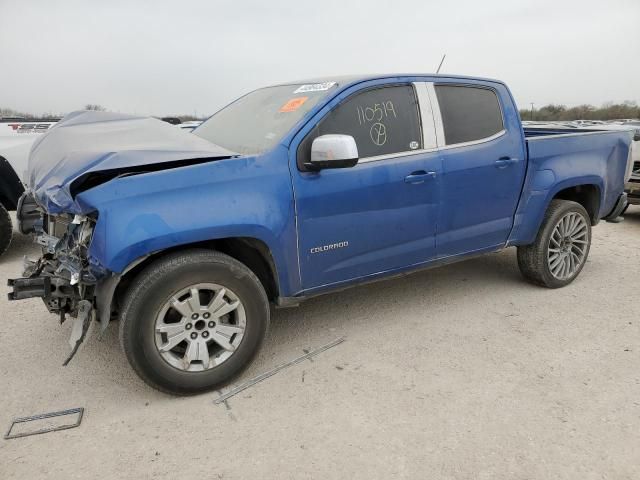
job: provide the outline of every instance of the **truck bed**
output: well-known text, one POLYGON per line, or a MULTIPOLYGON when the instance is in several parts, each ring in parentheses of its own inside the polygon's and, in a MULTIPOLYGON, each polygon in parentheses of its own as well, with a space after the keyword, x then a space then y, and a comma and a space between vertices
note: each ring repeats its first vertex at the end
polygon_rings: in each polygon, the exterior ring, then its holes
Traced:
POLYGON ((626 171, 630 169, 629 145, 630 141, 627 132, 617 130, 571 129, 529 128, 524 127, 528 160, 527 174, 520 203, 515 216, 514 229, 511 239, 512 244, 527 244, 533 241, 549 201, 561 190, 577 185, 591 185, 597 189, 599 201, 592 221, 596 221, 609 215, 616 205, 626 177, 626 171))
POLYGON ((591 129, 569 128, 556 128, 534 127, 523 127, 525 138, 530 138, 534 137, 547 136, 561 135, 574 134, 589 133, 600 132, 605 130, 591 129))

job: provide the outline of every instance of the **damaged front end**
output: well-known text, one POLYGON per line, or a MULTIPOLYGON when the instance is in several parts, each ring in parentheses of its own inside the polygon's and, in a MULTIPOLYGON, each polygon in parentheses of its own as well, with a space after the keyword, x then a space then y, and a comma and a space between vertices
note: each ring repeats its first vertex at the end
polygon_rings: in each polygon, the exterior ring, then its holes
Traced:
POLYGON ((8 295, 9 300, 18 300, 37 297, 42 298, 48 310, 59 316, 60 323, 64 322, 67 316, 73 318, 73 327, 69 342, 72 350, 64 365, 69 362, 87 336, 96 318, 95 298, 97 285, 108 273, 98 265, 91 262, 88 252, 97 218, 91 216, 63 214, 57 215, 48 215, 36 202, 32 194, 27 191, 20 200, 17 211, 18 226, 22 233, 32 235, 37 243, 42 246, 42 255, 36 262, 25 258, 23 278, 8 280, 8 285, 14 289, 8 295))
POLYGON ((31 234, 42 248, 42 256, 36 261, 25 260, 24 277, 8 281, 13 290, 9 295, 10 300, 41 297, 49 311, 59 316, 61 322, 70 316, 74 321, 70 342, 73 356, 98 319, 103 331, 117 312, 114 298, 121 276, 103 266, 104 258, 97 259, 106 240, 104 231, 97 242, 92 240, 98 219, 100 200, 88 201, 86 197, 96 189, 108 190, 107 184, 132 176, 142 176, 156 171, 177 169, 234 157, 236 153, 156 119, 109 112, 82 111, 70 113, 32 144, 26 178, 27 191, 20 200, 17 210, 19 229, 23 234, 31 234))

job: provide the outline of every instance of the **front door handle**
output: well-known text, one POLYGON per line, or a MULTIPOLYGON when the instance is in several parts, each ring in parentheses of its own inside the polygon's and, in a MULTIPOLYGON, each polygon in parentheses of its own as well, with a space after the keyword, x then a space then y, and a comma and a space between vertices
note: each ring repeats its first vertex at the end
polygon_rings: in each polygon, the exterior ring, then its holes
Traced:
POLYGON ((436 171, 431 171, 427 172, 423 170, 418 171, 414 172, 404 178, 405 183, 414 184, 418 184, 422 183, 426 180, 436 177, 436 171))
POLYGON ((501 157, 501 158, 495 161, 495 166, 500 169, 505 168, 509 166, 518 162, 518 158, 505 157, 501 157))

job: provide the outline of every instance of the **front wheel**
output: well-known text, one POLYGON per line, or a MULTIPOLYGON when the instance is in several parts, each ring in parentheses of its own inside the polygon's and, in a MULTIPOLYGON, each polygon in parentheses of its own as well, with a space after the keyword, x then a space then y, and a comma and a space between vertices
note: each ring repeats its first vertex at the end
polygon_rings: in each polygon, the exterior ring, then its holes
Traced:
POLYGON ((121 344, 132 367, 147 384, 164 392, 178 394, 193 394, 213 389, 229 381, 247 367, 259 349, 269 325, 269 305, 264 289, 255 274, 243 264, 222 253, 208 250, 193 250, 164 257, 143 270, 134 280, 126 293, 121 313, 120 332, 121 344))
POLYGON ((533 283, 550 288, 559 288, 571 283, 578 275, 586 262, 590 248, 591 240, 591 223, 587 212, 582 205, 572 201, 564 200, 553 200, 545 214, 544 219, 534 243, 530 245, 518 247, 518 265, 524 277, 533 283))

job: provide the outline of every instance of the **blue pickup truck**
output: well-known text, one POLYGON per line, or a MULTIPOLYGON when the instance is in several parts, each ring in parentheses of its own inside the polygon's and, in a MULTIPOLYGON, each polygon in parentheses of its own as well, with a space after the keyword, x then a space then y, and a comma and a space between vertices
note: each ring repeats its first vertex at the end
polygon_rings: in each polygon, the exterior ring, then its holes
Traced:
POLYGON ((256 90, 232 102, 189 134, 154 119, 99 112, 78 112, 67 116, 34 144, 30 155, 27 190, 19 202, 17 216, 21 232, 33 234, 44 252, 35 262, 26 260, 23 278, 9 280, 11 300, 42 296, 48 311, 72 320, 71 357, 95 325, 105 329, 111 320, 119 320, 121 344, 132 367, 151 387, 178 394, 194 393, 221 386, 247 366, 258 350, 269 326, 270 306, 294 306, 308 297, 422 268, 431 267, 514 246, 518 249, 518 264, 526 280, 552 289, 570 284, 585 266, 591 242, 591 229, 600 219, 616 220, 627 203, 623 185, 630 172, 630 131, 580 132, 524 131, 509 88, 500 81, 446 75, 390 75, 323 79, 284 84, 256 90))

